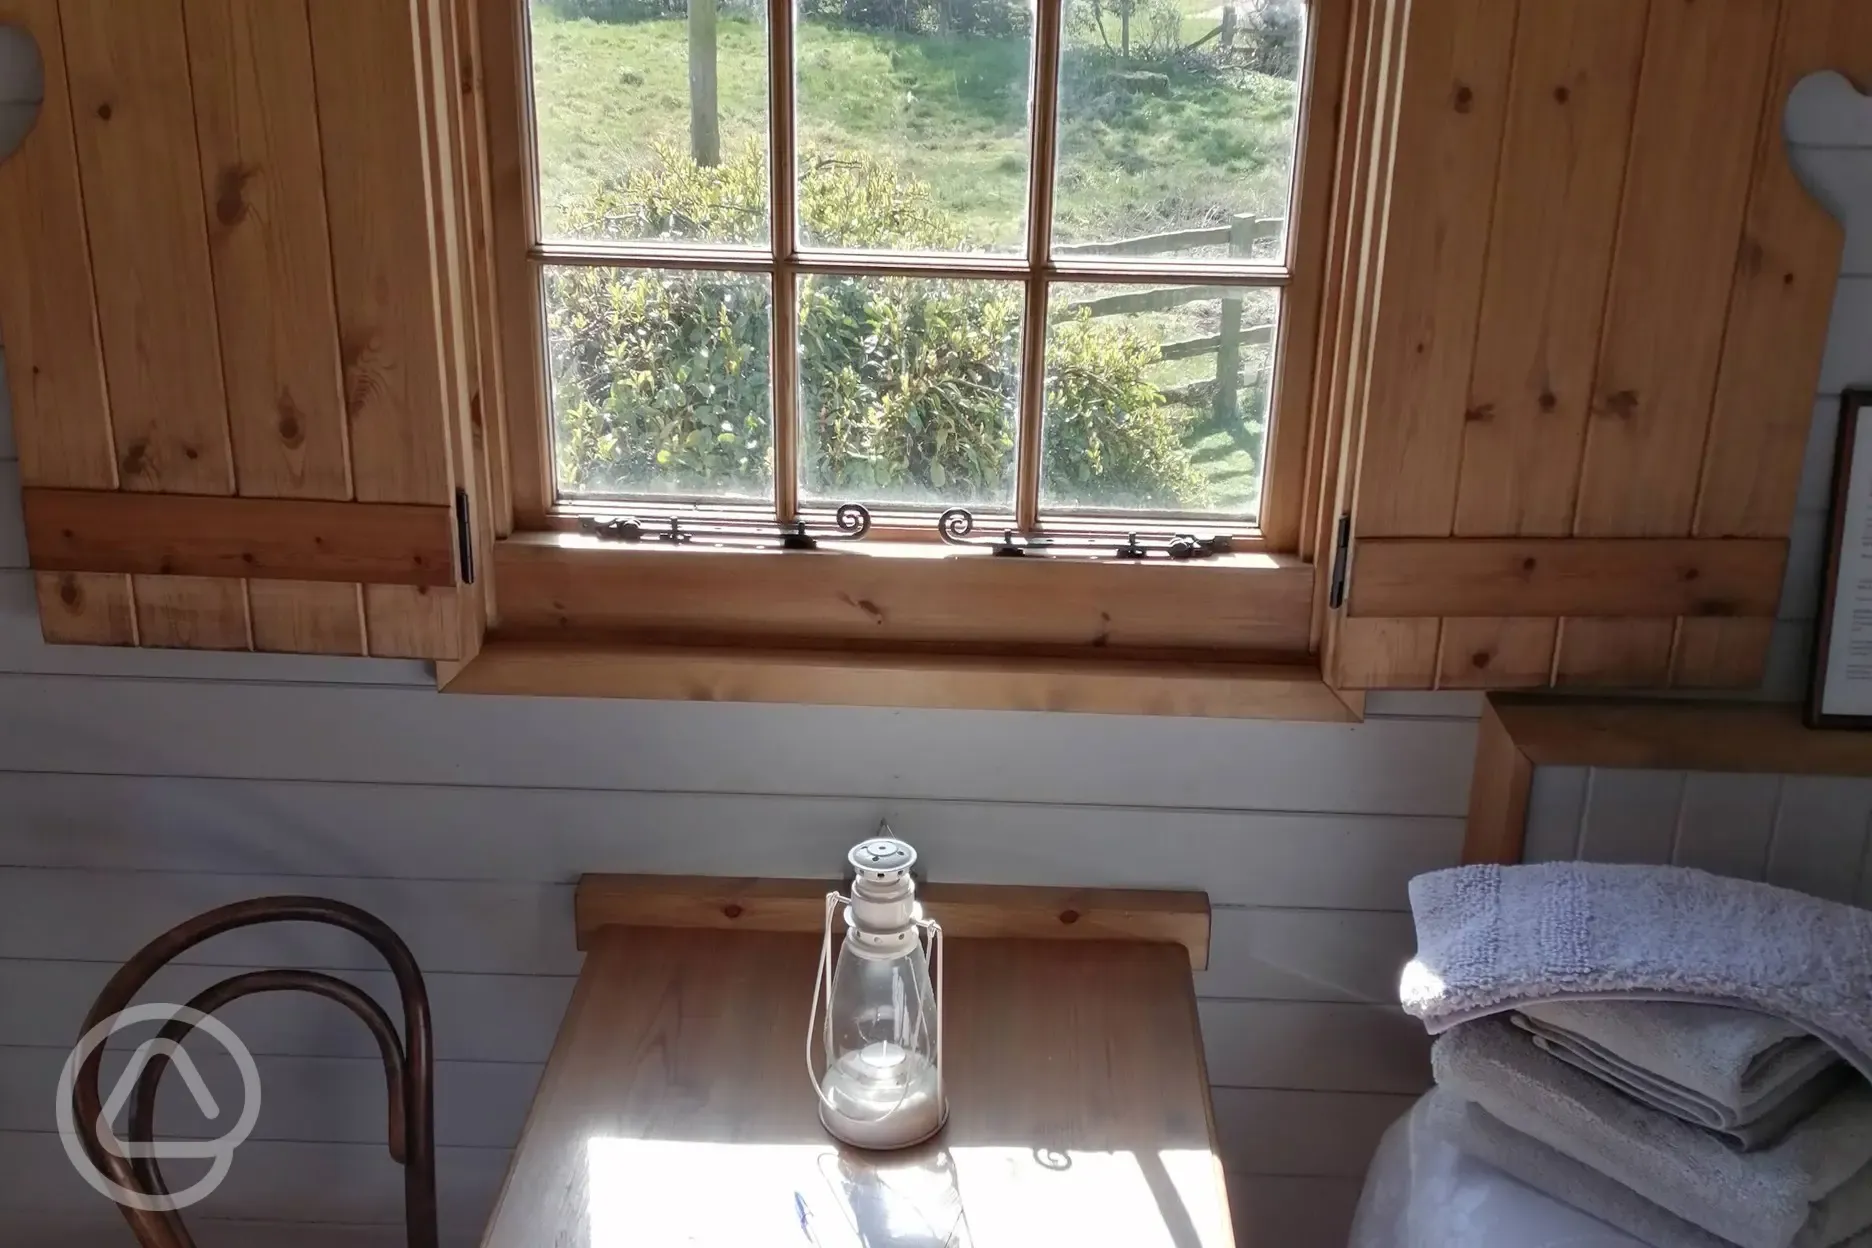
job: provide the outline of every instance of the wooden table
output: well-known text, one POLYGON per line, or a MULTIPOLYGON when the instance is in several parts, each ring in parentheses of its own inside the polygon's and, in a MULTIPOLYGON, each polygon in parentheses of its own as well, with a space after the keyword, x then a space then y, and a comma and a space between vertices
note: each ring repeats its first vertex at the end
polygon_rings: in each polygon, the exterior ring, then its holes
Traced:
MULTIPOLYGON (((806 1020, 819 941, 806 932, 605 926, 589 931, 587 959, 484 1242, 484 1248, 663 1248, 874 1248, 1040 1248, 1053 1245, 1108 1244, 1132 1248, 1225 1248, 1233 1243, 1221 1167, 1215 1147, 1191 976, 1191 948, 1164 942, 950 937, 944 1014, 951 1114, 946 1129, 929 1144, 899 1153, 865 1153, 840 1145, 822 1130, 805 1065, 806 1020)), ((1059 917, 1065 925, 1095 911, 1082 903, 1059 917)))

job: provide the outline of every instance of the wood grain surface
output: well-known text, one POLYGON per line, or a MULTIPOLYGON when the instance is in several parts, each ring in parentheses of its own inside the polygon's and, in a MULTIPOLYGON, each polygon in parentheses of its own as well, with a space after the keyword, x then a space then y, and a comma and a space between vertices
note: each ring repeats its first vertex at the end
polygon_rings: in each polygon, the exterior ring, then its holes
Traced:
POLYGON ((1477 538, 1449 540, 1419 539, 1368 540, 1360 544, 1347 611, 1354 616, 1391 617, 1557 615, 1609 617, 1731 616, 1772 618, 1779 602, 1787 544, 1781 539, 1679 539, 1477 538))
MULTIPOLYGON (((927 914, 941 923, 948 936, 1093 941, 1121 940, 1172 943, 1185 946, 1193 971, 1207 967, 1210 924, 1209 899, 1201 892, 1112 889, 1074 889, 932 883, 919 889, 927 914)), ((690 928, 771 932, 811 933, 823 930, 825 895, 841 887, 836 881, 792 879, 600 874, 583 876, 576 892, 576 924, 579 948, 588 949, 607 926, 690 928)))
MULTIPOLYGON (((1018 710, 1346 723, 1358 720, 1358 712, 1307 663, 1208 662, 1181 657, 1062 657, 844 648, 771 648, 729 644, 705 646, 619 642, 561 642, 495 637, 442 686, 450 693, 887 707, 1018 710)), ((380 630, 372 623, 372 654, 394 654, 379 647, 380 630)), ((369 586, 367 594, 399 592, 399 586, 369 586)))
POLYGON ((246 576, 439 587, 454 585, 454 518, 447 508, 388 504, 357 504, 317 500, 257 499, 117 492, 27 489, 23 493, 27 532, 35 566, 44 570, 240 578, 246 576))
MULTIPOLYGON (((821 1222, 851 1216, 878 1233, 880 1216, 932 1218, 957 1204, 974 1248, 1028 1248, 1037 1243, 1124 1243, 1130 1248, 1223 1248, 1234 1243, 1214 1140, 1188 966, 1181 950, 1150 944, 956 940, 949 951, 944 1017, 950 1118, 932 1143, 891 1155, 844 1150, 822 1131, 802 1056, 818 940, 811 936, 614 928, 589 953, 483 1245, 487 1248, 530 1248, 543 1243, 636 1244, 658 1227, 717 1228, 752 1248, 794 1248, 804 1241, 789 1197, 797 1191, 821 1222), (844 1193, 868 1191, 877 1204, 844 1193), (671 1191, 672 1172, 688 1178, 671 1191)), ((956 1229, 956 1214, 922 1230, 936 1244, 956 1229)))
POLYGON ((1295 654, 1305 651, 1313 588, 1312 570, 1294 560, 1247 553, 1188 563, 1013 559, 955 554, 951 547, 871 542, 868 549, 838 548, 811 555, 775 550, 736 551, 671 549, 654 544, 603 543, 580 535, 539 534, 500 543, 494 551, 505 629, 555 632, 666 629, 682 634, 759 635, 778 645, 829 639, 1050 644, 1092 648, 1183 645, 1221 651, 1295 654))

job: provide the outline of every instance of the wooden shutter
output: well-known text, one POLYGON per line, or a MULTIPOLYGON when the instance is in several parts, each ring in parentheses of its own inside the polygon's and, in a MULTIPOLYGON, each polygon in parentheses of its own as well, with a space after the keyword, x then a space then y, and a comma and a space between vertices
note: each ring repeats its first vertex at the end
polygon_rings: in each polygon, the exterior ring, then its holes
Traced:
POLYGON ((48 641, 459 659, 471 655, 486 621, 463 532, 484 539, 487 466, 477 436, 483 389, 468 229, 475 184, 458 72, 462 53, 453 0, 0 0, 0 22, 24 27, 39 44, 46 98, 35 127, 0 171, 0 338, 7 352, 31 557, 48 641))
POLYGON ((1325 623, 1327 678, 1345 688, 1473 688, 1583 684, 1744 687, 1759 684, 1780 592, 1795 499, 1841 254, 1842 230, 1796 180, 1782 140, 1784 103, 1800 78, 1829 67, 1872 79, 1872 4, 1845 0, 1372 0, 1370 20, 1400 27, 1388 65, 1367 68, 1359 124, 1380 139, 1342 162, 1341 181, 1370 186, 1362 249, 1348 242, 1341 277, 1351 301, 1325 364, 1348 409, 1348 470, 1321 522, 1349 513, 1350 555, 1345 597, 1325 623))

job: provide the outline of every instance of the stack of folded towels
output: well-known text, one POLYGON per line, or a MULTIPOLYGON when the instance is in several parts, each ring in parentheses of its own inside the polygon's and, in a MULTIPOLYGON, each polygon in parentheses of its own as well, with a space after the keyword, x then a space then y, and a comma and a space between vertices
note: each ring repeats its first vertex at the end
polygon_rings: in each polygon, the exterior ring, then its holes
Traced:
POLYGON ((1433 1109, 1466 1150, 1522 1181, 1660 1248, 1795 1248, 1872 1247, 1872 912, 1682 869, 1551 864, 1538 867, 1458 869, 1412 882, 1420 949, 1404 980, 1405 1005, 1439 1035, 1431 1054, 1439 1091, 1433 1109))

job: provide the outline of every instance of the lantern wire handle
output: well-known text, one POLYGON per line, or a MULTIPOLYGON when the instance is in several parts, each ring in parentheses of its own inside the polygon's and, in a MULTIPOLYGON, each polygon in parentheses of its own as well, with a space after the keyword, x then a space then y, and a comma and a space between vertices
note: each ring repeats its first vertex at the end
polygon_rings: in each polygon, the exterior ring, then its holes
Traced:
MULTIPOLYGON (((813 1037, 817 1026, 821 987, 825 989, 828 1011, 831 1005, 832 945, 831 937, 833 916, 842 897, 836 890, 826 894, 820 963, 816 973, 809 1015, 805 1054, 807 1071, 816 1096, 825 1107, 836 1111, 837 1106, 824 1090, 820 1076, 815 1069, 813 1058, 813 1037)), ((826 1029, 826 1061, 829 1067, 832 1060, 829 1022, 826 1029)))
POLYGON ((946 1103, 946 1074, 943 1049, 944 1019, 947 1003, 944 981, 945 964, 943 930, 935 919, 926 918, 920 922, 930 935, 931 959, 935 965, 936 1015, 937 1019, 935 1055, 937 1070, 937 1095, 939 1103, 946 1103))

